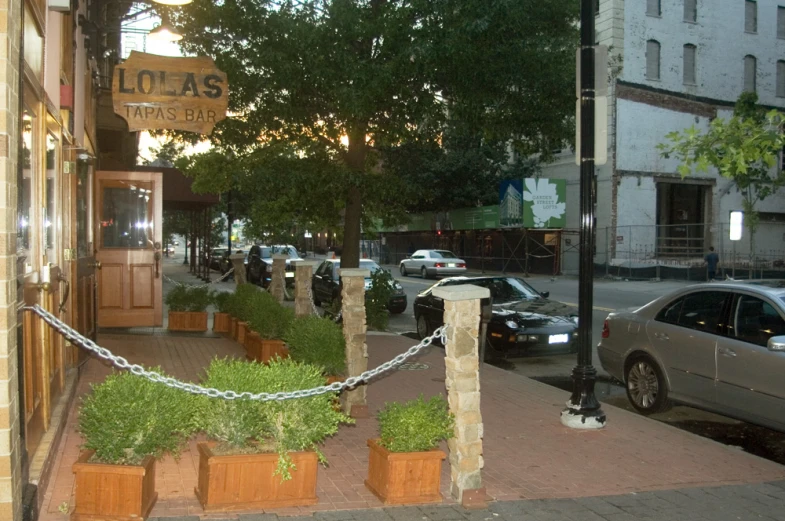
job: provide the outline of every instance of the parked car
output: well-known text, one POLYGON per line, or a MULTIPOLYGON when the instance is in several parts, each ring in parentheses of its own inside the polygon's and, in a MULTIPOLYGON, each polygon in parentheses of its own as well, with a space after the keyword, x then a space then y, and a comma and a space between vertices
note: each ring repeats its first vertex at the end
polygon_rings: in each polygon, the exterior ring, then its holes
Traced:
MULTIPOLYGON (((322 303, 330 303, 340 297, 340 278, 339 274, 340 264, 340 259, 327 259, 318 266, 312 278, 312 288, 314 300, 314 304, 318 306, 322 303)), ((393 293, 390 298, 387 307, 391 313, 399 314, 404 312, 408 304, 407 297, 403 288, 398 281, 393 280, 393 293)), ((368 259, 361 259, 359 265, 360 269, 368 269, 372 273, 382 269, 376 262, 368 259)), ((371 279, 366 277, 365 282, 366 290, 371 287, 371 279)))
POLYGON ((295 267, 291 262, 297 260, 302 260, 295 247, 291 245, 275 245, 271 246, 259 245, 255 245, 250 248, 248 255, 248 261, 246 267, 247 277, 248 281, 266 288, 270 285, 272 274, 272 265, 273 261, 272 256, 275 254, 287 254, 285 273, 286 285, 294 285, 295 267))
POLYGON ((506 357, 573 353, 577 351, 577 309, 549 299, 549 292, 539 292, 523 279, 510 276, 488 276, 484 277, 456 277, 444 278, 421 293, 415 298, 413 306, 418 335, 422 338, 431 335, 434 330, 443 324, 444 302, 433 294, 433 290, 438 287, 471 284, 490 289, 492 316, 487 328, 486 343, 486 354, 506 357))
POLYGON ((598 350, 601 364, 609 374, 625 383, 629 400, 635 409, 644 414, 666 411, 673 402, 680 402, 779 430, 785 431, 785 287, 785 281, 756 281, 755 283, 727 282, 689 286, 659 298, 634 311, 611 313, 605 322, 598 350))
POLYGON ((228 258, 229 254, 229 250, 225 248, 212 248, 209 265, 211 270, 216 270, 223 274, 231 267, 231 263, 228 258))
POLYGON ((400 272, 402 276, 419 273, 423 279, 439 276, 450 276, 461 275, 466 272, 466 263, 464 260, 457 258, 455 254, 447 250, 417 250, 409 257, 401 261, 400 266, 400 272))

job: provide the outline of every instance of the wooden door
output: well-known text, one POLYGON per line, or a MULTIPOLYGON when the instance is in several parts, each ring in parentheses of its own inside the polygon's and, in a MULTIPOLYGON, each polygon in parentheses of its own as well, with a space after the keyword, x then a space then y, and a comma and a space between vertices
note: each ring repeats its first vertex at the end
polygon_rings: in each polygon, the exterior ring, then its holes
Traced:
MULTIPOLYGON (((93 225, 95 221, 94 190, 94 177, 93 166, 86 161, 78 161, 77 170, 71 190, 74 208, 74 223, 73 230, 74 236, 72 242, 76 247, 71 254, 75 260, 72 275, 75 281, 72 288, 74 295, 75 327, 80 334, 96 341, 96 266, 94 234, 93 225)), ((80 362, 87 356, 86 351, 80 350, 76 356, 80 362)), ((72 364, 77 361, 71 360, 72 364)), ((72 350, 71 355, 75 354, 72 350)))
POLYGON ((98 303, 97 320, 99 327, 163 326, 162 305, 162 180, 162 172, 114 172, 98 171, 96 180, 97 214, 96 234, 98 271, 98 303))

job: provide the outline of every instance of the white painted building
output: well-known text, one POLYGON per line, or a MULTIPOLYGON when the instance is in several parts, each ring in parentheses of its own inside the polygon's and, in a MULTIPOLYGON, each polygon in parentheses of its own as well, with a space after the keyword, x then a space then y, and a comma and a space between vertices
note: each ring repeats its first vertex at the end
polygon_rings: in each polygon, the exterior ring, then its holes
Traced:
MULTIPOLYGON (((597 43, 609 46, 611 77, 608 100, 608 164, 597 167, 597 263, 604 263, 607 256, 613 264, 642 265, 659 262, 699 260, 710 244, 716 246, 725 261, 732 255, 725 225, 729 219, 729 211, 742 209, 742 196, 730 180, 714 174, 682 178, 676 173, 677 161, 662 158, 655 146, 665 141, 665 134, 695 125, 704 130, 714 117, 730 117, 735 101, 744 90, 755 90, 761 104, 785 109, 785 0, 600 0, 596 19, 597 43)), ((757 205, 763 223, 756 237, 756 256, 765 260, 785 259, 785 189, 757 205)), ((552 164, 544 166, 542 176, 568 179, 567 228, 579 228, 579 170, 570 151, 565 149, 552 164)), ((563 270, 568 273, 577 271, 577 255, 564 257, 563 270)), ((746 238, 735 247, 745 258, 749 249, 746 238)))

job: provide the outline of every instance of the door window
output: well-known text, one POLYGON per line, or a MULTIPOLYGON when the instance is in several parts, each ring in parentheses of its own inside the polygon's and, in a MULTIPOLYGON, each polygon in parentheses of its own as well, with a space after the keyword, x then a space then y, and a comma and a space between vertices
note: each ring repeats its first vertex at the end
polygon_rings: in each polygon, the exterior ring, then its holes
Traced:
POLYGON ((93 180, 92 167, 85 161, 80 160, 77 164, 76 211, 77 253, 80 259, 92 255, 92 238, 91 215, 93 202, 91 189, 93 180))
POLYGON ((147 183, 141 183, 134 185, 124 182, 116 183, 108 182, 102 185, 101 200, 101 248, 145 249, 153 245, 153 236, 152 187, 147 183))
POLYGON ((58 187, 59 189, 57 164, 59 164, 59 139, 50 132, 46 138, 46 211, 43 224, 44 230, 44 249, 46 253, 48 262, 57 262, 56 251, 57 251, 56 242, 58 223, 58 213, 57 202, 59 199, 58 187))
POLYGON ((36 123, 35 113, 26 106, 22 114, 22 167, 17 196, 18 212, 17 245, 20 254, 24 255, 30 248, 30 231, 32 212, 32 193, 35 164, 37 159, 36 123))
POLYGON ((667 305, 657 315, 656 320, 692 329, 713 333, 717 332, 722 311, 728 296, 728 292, 712 291, 702 291, 687 295, 667 305))
POLYGON ((785 322, 774 307, 770 304, 756 297, 741 294, 738 299, 730 323, 730 335, 740 340, 766 347, 769 337, 785 335, 785 322))

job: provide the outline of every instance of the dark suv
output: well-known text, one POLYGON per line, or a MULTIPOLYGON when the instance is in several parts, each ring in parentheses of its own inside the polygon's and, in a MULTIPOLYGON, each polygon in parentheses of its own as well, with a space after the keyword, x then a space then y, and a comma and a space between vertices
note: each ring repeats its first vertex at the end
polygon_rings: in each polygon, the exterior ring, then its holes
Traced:
POLYGON ((270 285, 272 274, 272 255, 277 254, 287 254, 285 275, 287 286, 294 285, 295 266, 290 263, 294 260, 302 260, 296 249, 290 245, 278 245, 274 246, 254 245, 249 250, 246 269, 246 273, 248 281, 266 288, 270 285))
MULTIPOLYGON (((329 303, 340 297, 340 278, 339 274, 340 264, 340 259, 327 259, 316 270, 312 279, 312 287, 314 302, 318 307, 322 302, 329 303)), ((399 314, 404 312, 407 306, 407 297, 401 285, 397 280, 393 280, 393 292, 388 302, 387 309, 394 314, 399 314)), ((361 259, 359 267, 373 272, 382 269, 376 262, 368 259, 361 259)), ((370 288, 371 278, 365 278, 366 290, 370 288)))

